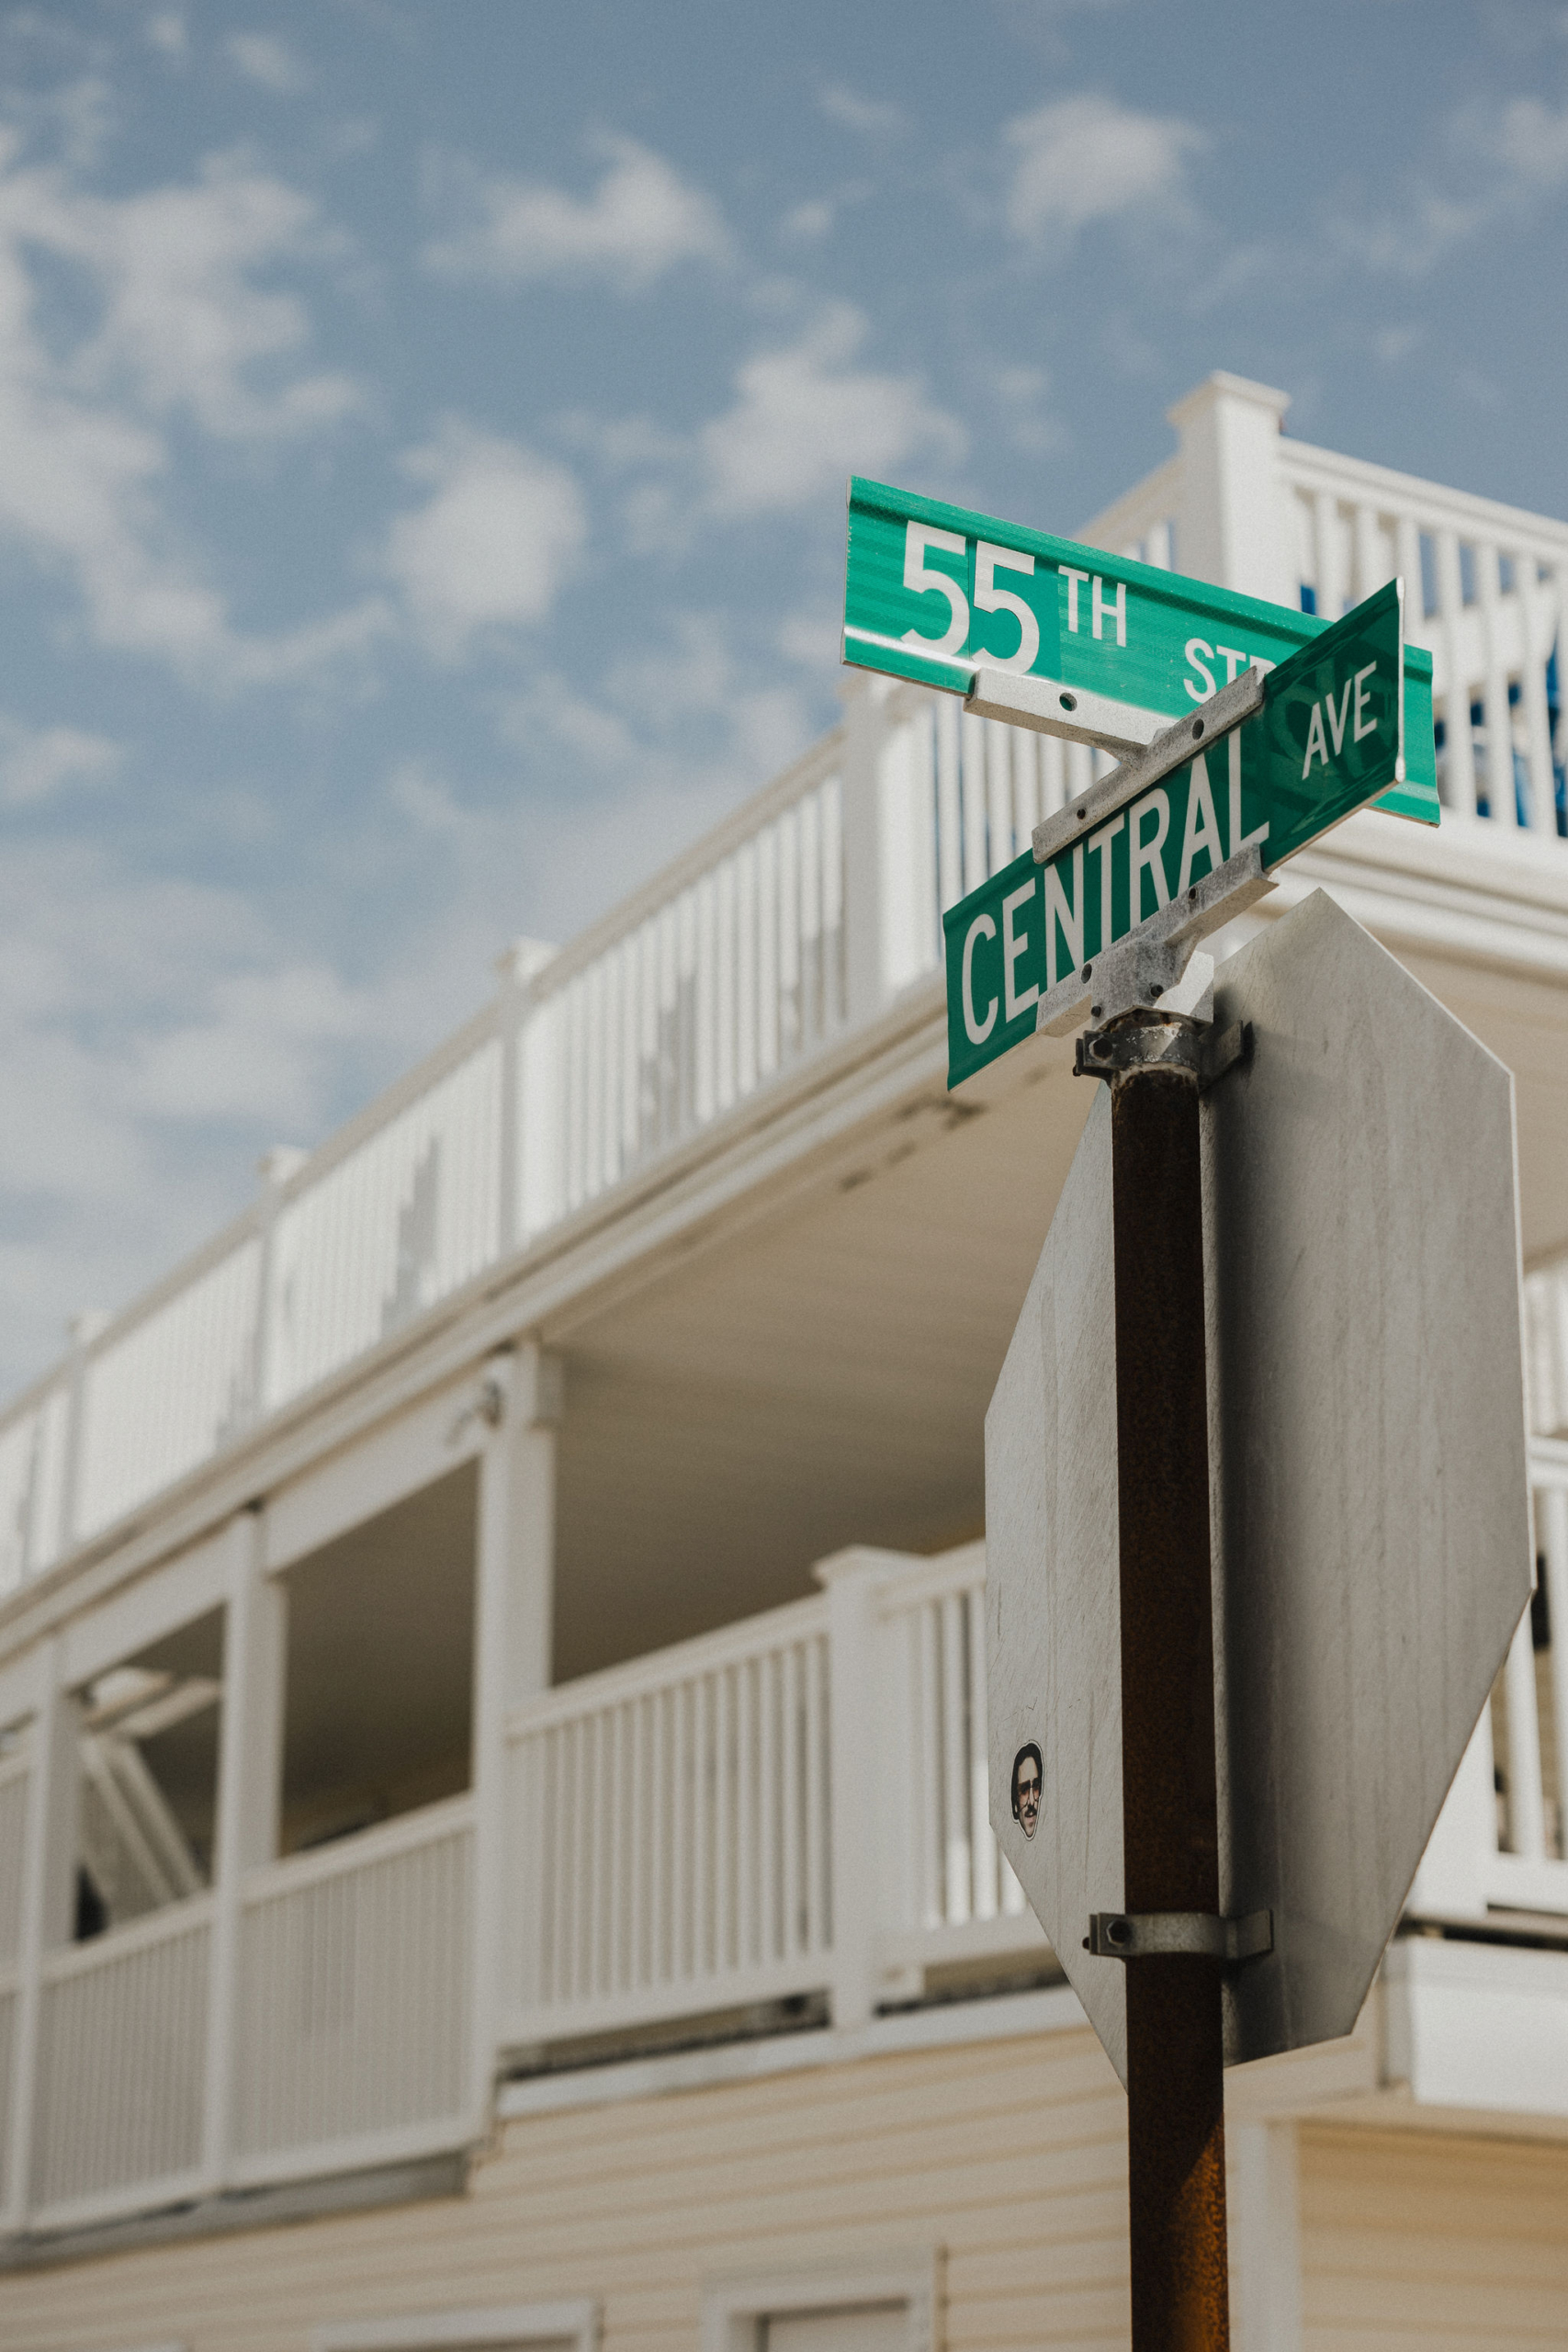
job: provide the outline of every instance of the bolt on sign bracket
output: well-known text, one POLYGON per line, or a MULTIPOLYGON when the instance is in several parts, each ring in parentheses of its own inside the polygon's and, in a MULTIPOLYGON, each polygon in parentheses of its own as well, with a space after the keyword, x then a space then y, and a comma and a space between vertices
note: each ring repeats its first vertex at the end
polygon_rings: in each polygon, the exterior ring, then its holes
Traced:
POLYGON ((1265 1909, 1235 1918, 1197 1912, 1165 1912, 1130 1915, 1107 1912, 1092 1913, 1084 1948, 1096 1957, 1128 1960, 1162 1956, 1204 1957, 1229 1967, 1269 1953, 1273 1948, 1272 1911, 1265 1909))

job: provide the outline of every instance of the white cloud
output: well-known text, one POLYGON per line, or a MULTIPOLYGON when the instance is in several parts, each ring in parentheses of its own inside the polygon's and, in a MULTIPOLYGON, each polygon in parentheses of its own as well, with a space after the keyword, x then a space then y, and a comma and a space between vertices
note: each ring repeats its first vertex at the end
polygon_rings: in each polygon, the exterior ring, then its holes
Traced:
POLYGON ((1063 434, 1048 408, 1049 372, 1037 367, 1016 365, 999 368, 994 380, 997 398, 1007 419, 1009 432, 1015 446, 1034 456, 1062 447, 1063 434))
POLYGON ((907 128, 907 115, 896 102, 865 98, 842 84, 830 84, 823 88, 818 100, 821 112, 831 121, 860 135, 886 136, 897 133, 907 128))
POLYGON ((607 166, 593 194, 582 199, 558 188, 499 174, 482 176, 465 164, 450 173, 455 208, 470 216, 450 233, 429 241, 421 253, 426 267, 447 277, 513 284, 552 277, 606 279, 626 290, 645 289, 682 260, 721 262, 728 256, 729 240, 721 213, 712 198, 682 179, 664 158, 628 138, 605 138, 594 143, 607 166))
POLYGON ((1550 192, 1568 182, 1568 107, 1555 111, 1534 97, 1522 97, 1506 104, 1501 110, 1493 138, 1495 153, 1506 170, 1524 187, 1550 192))
POLYGON ((428 1036, 397 1028, 410 1008, 380 990, 358 990, 276 937, 240 890, 125 871, 104 848, 83 839, 13 842, 0 865, 0 1088, 8 1114, 0 1125, 0 1275, 8 1306, 0 1343, 0 1379, 14 1382, 59 1351, 61 1314, 79 1306, 117 1305, 202 1238, 245 1198, 256 1153, 276 1139, 313 1140, 350 1102, 428 1036))
POLYGON ((36 246, 86 268, 97 281, 103 302, 101 322, 76 353, 71 372, 77 385, 107 389, 128 377, 154 414, 185 407, 209 435, 235 438, 311 430, 338 419, 360 403, 357 388, 344 374, 293 374, 284 369, 310 343, 310 316, 298 295, 256 284, 256 274, 288 262, 317 261, 342 250, 321 229, 312 200, 234 157, 209 159, 197 181, 109 200, 73 191, 52 174, 17 175, 0 198, 0 222, 20 247, 36 246), (270 379, 258 387, 254 371, 270 367, 270 379))
POLYGON ((919 377, 879 372, 852 365, 868 333, 864 316, 850 304, 832 304, 795 344, 760 353, 739 370, 735 405, 703 429, 701 446, 711 506, 728 516, 788 511, 840 490, 849 472, 886 473, 915 456, 956 462, 964 453, 967 439, 958 421, 930 402, 919 377))
POLYGON ((783 223, 783 234, 788 239, 803 243, 818 243, 830 233, 835 222, 837 207, 831 199, 821 198, 804 202, 792 209, 786 215, 783 223))
POLYGON ((162 424, 177 410, 218 439, 269 439, 311 432, 342 416, 359 396, 344 377, 301 368, 310 329, 299 297, 256 284, 258 271, 318 259, 333 249, 308 198, 234 160, 211 164, 197 182, 112 199, 85 192, 62 167, 17 165, 14 145, 0 148, 0 536, 26 548, 45 571, 70 578, 80 593, 98 642, 162 656, 216 685, 290 676, 363 647, 384 626, 385 613, 370 604, 276 639, 243 638, 232 628, 225 600, 164 520, 160 495, 171 467, 162 424), (34 264, 37 256, 73 272, 90 299, 90 321, 73 345, 44 330, 34 264))
POLYGON ((0 714, 0 803, 15 808, 38 803, 75 784, 98 785, 109 779, 120 762, 121 748, 107 738, 62 724, 33 729, 0 714))
POLYGON ((237 71, 255 85, 276 96, 294 96, 308 88, 310 76, 288 43, 270 34, 237 32, 230 36, 225 48, 237 71))
POLYGON ((166 9, 154 12, 145 21, 143 31, 147 43, 173 61, 183 62, 188 51, 188 32, 186 18, 181 11, 166 9))
POLYGON ((1557 110, 1530 96, 1504 102, 1477 101, 1461 107, 1443 128, 1448 154, 1442 182, 1415 176, 1394 201, 1367 202, 1354 211, 1342 205, 1330 224, 1337 247, 1368 269, 1416 280, 1427 276, 1450 252, 1484 233, 1529 218, 1568 183, 1568 107, 1557 110))
POLYGON ((1186 210, 1187 162, 1208 143, 1198 127, 1180 119, 1143 114, 1100 95, 1084 94, 1055 101, 1010 123, 1003 135, 1015 158, 1006 207, 1007 225, 1017 237, 1033 243, 1054 238, 1069 241, 1089 224, 1158 207, 1186 210))
POLYGON ((536 623, 549 612, 560 582, 585 541, 585 506, 576 479, 568 469, 513 442, 481 434, 450 419, 432 444, 405 457, 402 467, 411 479, 431 487, 425 504, 396 519, 388 537, 383 567, 402 593, 412 625, 427 649, 440 660, 458 660, 491 630, 536 623))

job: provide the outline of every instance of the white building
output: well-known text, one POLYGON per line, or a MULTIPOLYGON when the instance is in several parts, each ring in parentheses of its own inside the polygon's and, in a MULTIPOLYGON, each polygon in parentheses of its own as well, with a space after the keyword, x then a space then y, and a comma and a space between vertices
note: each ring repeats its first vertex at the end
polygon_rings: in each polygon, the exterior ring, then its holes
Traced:
MULTIPOLYGON (((1041 1040, 947 1096, 939 915, 1084 780, 1079 750, 963 718, 953 701, 853 676, 841 727, 626 904, 561 950, 515 949, 493 1004, 312 1156, 272 1155, 261 1198, 204 1251, 74 1351, 0 1420, 0 2333, 13 2352, 406 2352, 506 2344, 960 2347, 1122 2341, 1126 2327, 1123 2099, 990 1838, 984 1783, 982 1413, 1089 1102, 1063 1046, 1041 1040)), ((1568 851, 1558 683, 1568 526, 1292 441, 1277 393, 1217 376, 1174 410, 1178 452, 1083 536, 1329 616, 1402 571, 1412 635, 1433 650, 1446 815, 1437 832, 1364 812, 1292 865, 1257 922, 1325 886, 1509 1064, 1517 1077, 1540 1595, 1523 1624, 1355 2036, 1229 2078, 1235 2339, 1245 2346, 1525 2344, 1568 2338, 1568 851)))

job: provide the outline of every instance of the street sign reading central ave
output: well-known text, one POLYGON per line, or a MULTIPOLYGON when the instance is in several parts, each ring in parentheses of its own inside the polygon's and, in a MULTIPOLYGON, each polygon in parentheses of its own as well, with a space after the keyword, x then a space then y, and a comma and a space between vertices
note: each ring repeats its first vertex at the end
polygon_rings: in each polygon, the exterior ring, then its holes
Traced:
POLYGON ((1070 841, 1041 867, 1028 850, 945 913, 950 1085, 956 1084, 1034 1032, 1048 993, 1254 844, 1266 872, 1404 776, 1401 584, 1393 581, 1263 678, 1263 709, 1214 745, 1070 841))

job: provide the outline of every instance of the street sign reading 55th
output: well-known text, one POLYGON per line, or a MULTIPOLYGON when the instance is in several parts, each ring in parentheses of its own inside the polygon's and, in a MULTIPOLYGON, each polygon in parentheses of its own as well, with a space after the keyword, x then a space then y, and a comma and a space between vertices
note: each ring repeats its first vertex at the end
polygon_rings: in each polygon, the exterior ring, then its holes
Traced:
MULTIPOLYGON (((1323 633, 1322 619, 1041 532, 856 477, 850 483, 843 658, 847 662, 969 696, 987 673, 1055 692, 1030 697, 1049 717, 1029 720, 1015 707, 996 706, 996 714, 1121 750, 1152 733, 1151 713, 1169 720, 1193 709, 1253 665, 1267 673, 1323 633)), ((1430 653, 1409 646, 1404 652, 1404 728, 1408 748, 1406 775, 1377 804, 1392 813, 1438 822, 1430 653)))

